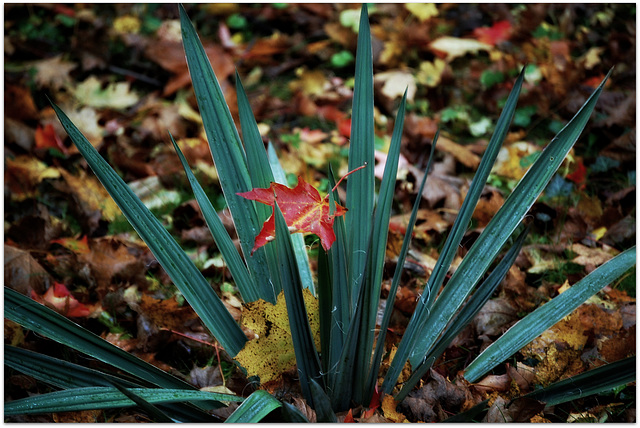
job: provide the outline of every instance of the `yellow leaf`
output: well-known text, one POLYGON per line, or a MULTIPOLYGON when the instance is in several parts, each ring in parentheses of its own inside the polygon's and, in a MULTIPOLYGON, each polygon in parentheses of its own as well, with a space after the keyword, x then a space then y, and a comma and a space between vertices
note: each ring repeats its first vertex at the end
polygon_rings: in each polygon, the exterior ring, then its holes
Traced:
POLYGON ((114 20, 113 25, 114 30, 118 33, 123 34, 137 34, 140 30, 141 26, 141 22, 137 17, 129 15, 125 15, 119 17, 114 20))
POLYGON ((529 259, 532 265, 527 271, 528 273, 533 274, 540 274, 545 272, 549 270, 556 270, 559 266, 560 262, 556 259, 552 257, 545 257, 541 252, 541 251, 535 248, 530 248, 525 250, 525 254, 529 259))
POLYGON ((95 177, 87 175, 84 171, 80 171, 80 175, 77 177, 63 169, 59 169, 60 173, 63 177, 80 202, 85 205, 88 210, 101 212, 104 219, 108 221, 114 221, 117 215, 121 214, 120 210, 108 193, 95 177))
POLYGON ((397 423, 408 422, 405 416, 401 413, 397 412, 396 408, 398 403, 394 399, 392 395, 386 395, 382 401, 381 407, 384 417, 389 420, 397 423))
POLYGON ((539 148, 533 144, 523 141, 513 143, 508 146, 501 148, 491 173, 518 180, 522 178, 530 165, 524 166, 520 163, 521 159, 540 150, 539 148))
POLYGON ((43 162, 35 158, 26 155, 24 156, 18 156, 14 159, 6 158, 7 167, 12 169, 23 170, 27 175, 29 180, 38 183, 45 179, 50 178, 52 179, 60 177, 60 170, 55 167, 49 167, 43 162))
POLYGON ((446 63, 443 59, 436 58, 433 63, 428 61, 425 61, 420 64, 419 70, 416 77, 418 82, 425 85, 429 87, 434 87, 438 86, 441 80, 444 71, 446 67, 446 63))
POLYGON ((466 39, 447 36, 443 36, 430 43, 429 46, 432 49, 446 54, 446 61, 450 61, 458 57, 462 57, 469 53, 473 53, 474 54, 481 50, 488 51, 492 51, 492 46, 473 39, 466 39))
POLYGON ((583 62, 583 67, 588 70, 592 69, 601 62, 600 55, 604 53, 605 49, 601 47, 591 47, 587 52, 581 59, 583 62))
POLYGON ((289 87, 293 90, 301 90, 305 95, 316 96, 323 95, 326 91, 325 85, 328 81, 323 72, 319 70, 309 71, 299 67, 296 71, 297 80, 291 82, 289 87))
POLYGON ((201 391, 217 393, 228 394, 235 395, 235 393, 224 385, 219 385, 217 386, 211 386, 200 388, 201 391))
MULTIPOLYGON (((283 373, 293 367, 296 363, 295 354, 289 324, 284 292, 280 292, 275 305, 261 299, 244 305, 241 324, 255 333, 259 338, 247 342, 242 350, 234 358, 246 369, 249 376, 258 376, 262 384, 279 379, 283 373)), ((318 302, 308 289, 304 289, 303 294, 311 329, 317 349, 320 345, 318 302)))
POLYGON ((429 19, 438 15, 438 11, 434 3, 409 3, 405 5, 406 9, 419 18, 423 22, 429 19))
POLYGON ((607 231, 607 228, 605 227, 601 227, 592 231, 591 234, 595 240, 599 240, 604 236, 607 231))

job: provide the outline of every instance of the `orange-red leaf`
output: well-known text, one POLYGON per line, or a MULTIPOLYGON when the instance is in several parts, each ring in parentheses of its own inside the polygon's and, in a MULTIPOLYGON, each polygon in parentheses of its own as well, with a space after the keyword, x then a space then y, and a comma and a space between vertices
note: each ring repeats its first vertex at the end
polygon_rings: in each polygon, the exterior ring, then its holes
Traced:
POLYGON ((499 43, 508 40, 511 34, 512 27, 509 21, 503 20, 495 23, 490 27, 486 27, 476 28, 473 33, 476 39, 481 42, 494 46, 499 43))
POLYGON ((90 251, 88 243, 88 237, 85 235, 82 239, 68 238, 63 238, 51 240, 50 242, 59 244, 72 251, 77 254, 88 254, 90 251))
POLYGON ((69 317, 87 317, 91 312, 90 308, 80 302, 73 297, 64 284, 54 282, 53 286, 48 289, 42 296, 38 295, 35 291, 31 290, 31 298, 42 304, 49 307, 62 314, 69 317))
POLYGON ((567 179, 577 184, 580 189, 583 189, 586 185, 587 168, 585 166, 581 158, 577 163, 574 171, 566 176, 567 179))
MULTIPOLYGON (((347 209, 336 203, 334 214, 330 215, 330 203, 327 197, 321 198, 317 189, 305 182, 303 178, 299 176, 297 186, 293 189, 279 183, 271 183, 271 187, 264 189, 259 188, 243 193, 238 193, 239 196, 274 207, 276 201, 291 232, 311 232, 319 236, 324 249, 328 250, 336 239, 333 229, 334 217, 344 215, 347 209)), ((256 237, 252 253, 256 250, 275 238, 275 220, 273 213, 265 222, 261 231, 256 237)))
POLYGON ((349 409, 349 410, 343 422, 344 423, 355 423, 355 421, 352 413, 352 409, 349 409))
POLYGON ((47 124, 44 128, 39 125, 38 126, 35 133, 35 144, 37 148, 54 148, 60 150, 63 154, 67 154, 68 150, 64 145, 61 139, 57 134, 54 128, 51 124, 47 124))

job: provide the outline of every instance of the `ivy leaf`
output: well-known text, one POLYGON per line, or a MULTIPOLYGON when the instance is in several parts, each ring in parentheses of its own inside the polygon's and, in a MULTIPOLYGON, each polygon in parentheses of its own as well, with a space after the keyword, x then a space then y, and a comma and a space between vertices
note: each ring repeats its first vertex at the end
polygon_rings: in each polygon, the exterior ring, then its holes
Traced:
MULTIPOLYGON (((344 215, 348 209, 335 202, 335 210, 331 207, 328 195, 322 199, 317 189, 309 184, 300 176, 296 187, 292 189, 282 184, 272 182, 269 188, 257 188, 248 192, 238 193, 239 196, 274 207, 276 200, 281 210, 287 225, 292 233, 303 232, 309 232, 318 235, 325 252, 331 247, 336 238, 333 229, 333 225, 335 217, 344 215)), ((266 220, 260 233, 256 236, 251 255, 258 249, 275 238, 275 219, 273 214, 266 220)), ((336 185, 350 174, 364 167, 363 165, 346 174, 336 185)))

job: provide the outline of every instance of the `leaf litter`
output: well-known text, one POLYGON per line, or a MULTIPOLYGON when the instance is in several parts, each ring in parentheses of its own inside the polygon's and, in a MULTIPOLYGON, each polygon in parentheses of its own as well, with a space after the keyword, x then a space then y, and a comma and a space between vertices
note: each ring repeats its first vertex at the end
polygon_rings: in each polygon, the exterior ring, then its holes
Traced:
MULTIPOLYGON (((398 253, 405 213, 410 210, 432 138, 439 126, 446 132, 447 143, 439 147, 422 204, 412 246, 397 296, 387 349, 400 339, 419 293, 438 256, 438 247, 454 220, 486 141, 471 124, 495 121, 513 76, 525 62, 530 69, 516 119, 456 260, 461 260, 471 241, 550 137, 573 114, 611 65, 617 68, 596 109, 598 114, 572 154, 574 162, 560 169, 556 180, 567 192, 544 195, 532 208, 533 236, 492 299, 469 328, 464 330, 413 393, 412 408, 404 410, 386 396, 372 415, 355 408, 350 417, 358 421, 440 421, 491 396, 493 400, 484 421, 565 421, 578 418, 603 418, 608 405, 572 412, 561 406, 552 415, 529 401, 506 406, 515 394, 629 355, 635 348, 635 273, 608 287, 520 353, 499 372, 469 386, 456 375, 469 360, 513 322, 575 282, 635 240, 635 68, 627 62, 636 45, 624 5, 529 5, 519 9, 506 5, 376 5, 372 27, 377 88, 376 131, 382 142, 389 135, 402 84, 415 90, 407 116, 387 258, 389 264, 398 253)), ((214 347, 183 337, 179 333, 214 344, 132 229, 118 225, 124 221, 54 119, 44 95, 61 102, 71 118, 130 183, 154 177, 156 189, 179 192, 180 204, 160 204, 158 215, 180 242, 199 247, 190 254, 210 261, 219 256, 215 247, 195 233, 198 216, 182 206, 186 181, 165 136, 168 128, 179 141, 195 141, 182 146, 197 176, 213 190, 216 182, 176 28, 177 12, 168 6, 126 5, 26 6, 17 4, 7 7, 6 17, 5 126, 5 284, 73 316, 92 308, 110 315, 111 325, 81 316, 74 320, 163 368, 188 374, 195 367, 233 367, 232 361, 214 358, 214 347), (75 20, 76 26, 65 26, 58 13, 75 20), (42 22, 49 22, 48 33, 38 32, 42 22)), ((235 115, 234 67, 243 77, 264 139, 274 142, 288 174, 320 184, 329 163, 345 172, 345 151, 350 133, 351 74, 330 60, 355 50, 354 9, 347 5, 273 5, 194 6, 200 25, 207 27, 202 41, 235 115), (250 23, 241 29, 229 17, 239 13, 250 23), (283 135, 301 135, 296 144, 283 135)), ((241 305, 224 263, 203 270, 237 320, 251 312, 241 305)), ((17 382, 7 385, 8 397, 20 397, 33 386, 17 382)), ((296 379, 286 374, 289 366, 280 370, 278 390, 291 389, 296 379)), ((145 418, 129 410, 108 420, 137 421, 145 418)), ((28 334, 16 342, 28 347, 40 346, 38 338, 28 334)), ((240 393, 248 391, 236 371, 231 389, 240 393)), ((94 416, 80 413, 59 420, 89 421, 94 416)), ((216 205, 225 220, 224 203, 216 205)), ((617 420, 631 417, 623 410, 617 420)))

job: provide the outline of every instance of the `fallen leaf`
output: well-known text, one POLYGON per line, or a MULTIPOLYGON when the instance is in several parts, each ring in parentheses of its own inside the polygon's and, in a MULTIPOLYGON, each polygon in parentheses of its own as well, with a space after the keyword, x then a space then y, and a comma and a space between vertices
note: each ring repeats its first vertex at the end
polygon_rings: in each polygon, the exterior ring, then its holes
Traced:
POLYGON ((33 62, 36 72, 34 79, 39 88, 47 87, 54 90, 58 90, 71 84, 72 82, 70 75, 70 72, 77 67, 77 64, 63 60, 62 55, 58 55, 39 61, 33 62))
POLYGON ((455 142, 448 138, 440 136, 436 145, 437 150, 452 154, 455 158, 457 160, 464 165, 475 170, 480 163, 480 157, 474 153, 468 148, 455 142))
POLYGON ((116 33, 123 34, 135 34, 139 33, 142 24, 139 18, 135 16, 129 15, 124 15, 116 18, 113 22, 113 28, 116 33))
POLYGON ((81 169, 77 177, 73 175, 61 168, 60 173, 64 178, 67 183, 72 194, 77 197, 83 209, 90 218, 92 212, 100 212, 102 216, 105 220, 112 221, 121 213, 120 209, 107 192, 94 176, 90 176, 81 169))
POLYGON ((82 239, 69 238, 65 238, 55 239, 51 241, 52 244, 56 243, 64 247, 77 254, 86 254, 90 252, 88 241, 88 237, 85 235, 82 239))
POLYGON ((490 27, 484 27, 476 28, 473 32, 474 35, 479 42, 494 46, 499 43, 507 40, 510 38, 512 27, 510 22, 506 20, 496 22, 490 27))
POLYGON ((101 238, 92 240, 90 244, 91 251, 86 254, 79 254, 79 260, 81 263, 88 264, 97 284, 97 292, 106 294, 115 278, 117 278, 121 281, 135 283, 138 281, 144 281, 146 258, 142 249, 136 247, 114 238, 101 238))
POLYGON ((525 163, 521 162, 522 159, 535 153, 540 151, 540 148, 528 142, 520 141, 501 148, 491 172, 494 174, 517 180, 521 179, 531 165, 531 163, 525 163))
POLYGON ((403 413, 410 422, 438 422, 447 418, 447 414, 458 413, 465 410, 473 400, 470 391, 467 387, 451 383, 435 370, 431 369, 430 374, 431 378, 425 386, 417 390, 410 392, 408 396, 399 404, 397 410, 403 413))
POLYGON ((38 295, 35 291, 31 290, 31 298, 36 301, 46 306, 67 317, 86 317, 91 314, 91 309, 74 298, 65 285, 54 281, 54 284, 42 295, 38 295))
POLYGON ((496 336, 502 334, 509 327, 512 322, 516 320, 516 311, 506 299, 500 298, 490 300, 485 304, 474 318, 472 322, 478 335, 485 336, 496 336))
POLYGON ((430 43, 429 47, 437 53, 445 57, 446 62, 451 62, 454 58, 462 57, 468 54, 475 54, 480 51, 489 51, 493 48, 491 45, 471 39, 466 39, 448 36, 443 36, 430 43))
POLYGON ((511 378, 509 374, 495 375, 490 374, 486 376, 482 379, 473 385, 475 389, 482 392, 486 394, 490 394, 496 392, 504 392, 509 390, 511 386, 511 378))
POLYGON ((579 159, 577 163, 573 172, 567 175, 566 174, 566 179, 576 183, 579 189, 584 189, 586 186, 587 173, 587 169, 583 163, 582 159, 579 159))
POLYGON ((58 150, 66 155, 68 151, 57 134, 54 128, 51 124, 48 124, 43 127, 39 125, 36 129, 34 137, 35 141, 35 147, 43 149, 53 148, 58 150))
POLYGON ((310 71, 305 68, 298 68, 296 72, 297 79, 289 83, 289 87, 293 90, 301 90, 305 95, 314 96, 318 96, 323 94, 327 90, 326 86, 328 83, 327 78, 321 70, 314 70, 310 71))
POLYGON ((100 422, 104 421, 104 412, 101 410, 81 410, 83 411, 61 412, 53 413, 52 417, 55 423, 93 423, 100 422))
POLYGON ((528 422, 538 413, 544 409, 545 404, 533 399, 522 397, 509 401, 504 398, 499 396, 489 409, 483 422, 491 423, 495 424, 499 423, 512 422, 521 423, 528 422))
MULTIPOLYGON (((159 38, 147 44, 145 51, 145 55, 166 70, 172 72, 173 76, 164 88, 163 96, 167 96, 175 93, 180 89, 188 86, 191 82, 190 76, 184 53, 184 49, 181 42, 179 28, 179 21, 167 21, 159 30, 159 38), (178 38, 175 37, 175 28, 178 29, 178 38)), ((232 58, 223 48, 216 44, 203 39, 203 44, 205 52, 219 82, 223 87, 226 79, 234 73, 235 67, 232 58)))
POLYGON ((48 273, 28 251, 22 250, 6 244, 4 246, 4 284, 9 287, 23 294, 29 294, 33 289, 38 293, 44 292, 46 287, 50 283, 51 279, 48 273))
MULTIPOLYGON (((302 232, 309 232, 314 233, 320 237, 323 248, 327 250, 331 247, 336 238, 333 229, 334 218, 345 214, 347 209, 336 203, 335 212, 330 215, 329 197, 321 198, 317 189, 305 182, 303 178, 299 175, 297 186, 293 189, 278 183, 271 183, 271 187, 264 189, 254 189, 248 192, 238 193, 238 195, 250 200, 254 200, 273 207, 277 201, 287 224, 293 233, 302 232)), ((254 246, 251 253, 275 238, 275 218, 272 214, 265 222, 261 231, 256 237, 254 246)))
POLYGON ((535 248, 530 247, 525 250, 525 254, 528 258, 531 264, 527 272, 533 274, 541 274, 546 272, 546 271, 558 269, 561 263, 558 259, 552 256, 543 255, 541 251, 535 248))
POLYGON ((439 58, 435 58, 433 62, 428 61, 424 61, 420 63, 418 73, 417 71, 416 78, 417 82, 431 88, 437 87, 440 83, 444 72, 446 68, 446 62, 439 58))
POLYGON ((34 120, 39 118, 39 111, 35 104, 30 90, 22 86, 6 84, 5 87, 4 97, 5 115, 11 118, 22 121, 29 120, 34 120))
POLYGON ((37 185, 45 179, 52 179, 59 178, 61 170, 55 167, 49 167, 43 162, 33 157, 25 155, 21 155, 14 158, 6 157, 5 182, 11 193, 11 197, 16 200, 21 200, 35 195, 37 185))
POLYGON ((197 315, 189 305, 180 307, 174 297, 162 300, 153 298, 146 294, 142 294, 141 299, 137 304, 136 310, 143 315, 153 324, 158 327, 178 331, 182 330, 187 322, 198 317, 197 315))
POLYGON ((420 19, 420 21, 424 22, 433 17, 438 16, 438 11, 436 5, 433 3, 408 3, 404 5, 410 12, 420 19))
POLYGON ((4 319, 4 340, 5 344, 9 344, 12 346, 21 346, 24 342, 24 333, 21 325, 7 319, 4 319))
POLYGON ((102 83, 94 76, 90 76, 85 80, 74 88, 73 93, 77 100, 86 106, 97 108, 110 108, 118 110, 125 109, 134 105, 139 101, 139 96, 132 92, 128 82, 116 82, 108 84, 104 89, 102 83))
MULTIPOLYGON (((259 376, 262 384, 279 379, 283 373, 295 365, 295 354, 290 329, 284 293, 280 292, 275 305, 261 299, 244 305, 241 324, 255 333, 259 338, 247 342, 244 347, 234 358, 240 365, 246 369, 249 376, 259 376)), ((303 289, 303 295, 311 329, 317 349, 320 345, 318 302, 308 289, 303 289)))
POLYGON ((412 102, 415 96, 417 88, 415 78, 412 74, 406 71, 394 70, 375 74, 374 81, 383 82, 381 93, 393 100, 394 99, 402 97, 406 89, 407 95, 407 101, 412 102))
MULTIPOLYGON (((64 109, 71 121, 75 124, 78 129, 81 129, 83 134, 95 148, 100 148, 103 138, 105 132, 104 127, 100 125, 100 118, 94 108, 86 106, 79 110, 73 109, 64 109)), ((69 151, 73 153, 78 153, 78 150, 74 144, 69 151)))
POLYGON ((381 408, 384 417, 392 422, 401 423, 407 421, 406 416, 396 410, 398 403, 394 399, 392 395, 385 395, 382 402, 381 408))
POLYGON ((594 268, 603 264, 614 257, 615 254, 612 254, 600 248, 589 248, 582 244, 577 243, 571 245, 570 250, 578 255, 571 262, 584 266, 590 266, 594 268))
POLYGON ((381 392, 376 384, 374 393, 372 398, 366 411, 364 412, 362 417, 366 419, 372 417, 375 412, 380 406, 380 396, 381 392))
POLYGON ((355 423, 352 412, 352 409, 349 409, 349 410, 343 421, 343 423, 355 423))

